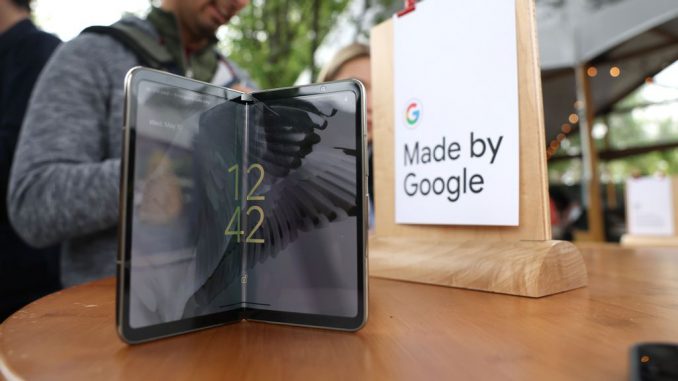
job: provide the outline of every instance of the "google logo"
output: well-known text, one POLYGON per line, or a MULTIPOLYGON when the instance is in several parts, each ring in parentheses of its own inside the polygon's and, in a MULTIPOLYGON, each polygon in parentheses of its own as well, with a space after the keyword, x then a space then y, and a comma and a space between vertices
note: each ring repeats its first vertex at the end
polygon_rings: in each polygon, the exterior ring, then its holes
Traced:
POLYGON ((419 122, 421 118, 422 114, 422 109, 421 102, 417 100, 410 100, 407 104, 405 111, 405 116, 406 126, 410 128, 415 128, 419 122))

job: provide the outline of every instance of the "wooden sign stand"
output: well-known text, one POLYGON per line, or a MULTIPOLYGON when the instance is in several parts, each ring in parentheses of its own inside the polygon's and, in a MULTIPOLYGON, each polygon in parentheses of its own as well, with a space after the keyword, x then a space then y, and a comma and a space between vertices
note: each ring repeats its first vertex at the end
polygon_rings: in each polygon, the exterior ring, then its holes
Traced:
MULTIPOLYGON (((623 246, 638 247, 678 247, 678 177, 671 177, 671 187, 673 207, 674 234, 667 236, 640 235, 628 234, 624 234, 621 238, 621 243, 623 246)), ((626 208, 627 214, 630 209, 628 193, 627 190, 626 201, 626 208)), ((628 217, 627 219, 627 227, 628 225, 628 217)))
MULTIPOLYGON (((375 27, 371 33, 374 157, 376 232, 369 240, 370 276, 531 297, 540 297, 586 286, 587 282, 586 268, 578 249, 569 242, 551 240, 550 220, 540 71, 538 63, 533 0, 516 0, 520 130, 520 225, 516 227, 405 225, 395 223, 394 178, 394 128, 393 21, 389 20, 375 27)), ((478 213, 492 212, 479 209, 478 213)))

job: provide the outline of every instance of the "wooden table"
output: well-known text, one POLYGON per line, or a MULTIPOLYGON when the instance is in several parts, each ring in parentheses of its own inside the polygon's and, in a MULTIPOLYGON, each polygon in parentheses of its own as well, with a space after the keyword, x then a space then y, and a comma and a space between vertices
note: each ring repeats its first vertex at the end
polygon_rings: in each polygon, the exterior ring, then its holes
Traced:
POLYGON ((118 340, 114 325, 114 279, 107 279, 49 295, 18 312, 0 326, 0 371, 7 378, 66 380, 140 379, 329 380, 403 379, 516 380, 624 380, 627 376, 629 346, 638 341, 678 341, 678 251, 674 249, 628 249, 615 246, 583 247, 590 278, 589 287, 540 299, 534 299, 376 279, 370 279, 370 323, 356 334, 255 323, 239 323, 141 345, 129 346, 118 340))

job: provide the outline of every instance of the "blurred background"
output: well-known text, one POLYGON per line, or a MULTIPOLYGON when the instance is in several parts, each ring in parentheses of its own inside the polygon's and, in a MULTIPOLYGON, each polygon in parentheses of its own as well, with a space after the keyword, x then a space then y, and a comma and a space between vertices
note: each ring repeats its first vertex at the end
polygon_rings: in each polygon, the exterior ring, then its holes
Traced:
MULTIPOLYGON (((538 32, 541 58, 547 149, 554 235, 558 238, 586 241, 618 241, 626 230, 624 188, 625 181, 630 178, 651 175, 673 175, 678 173, 678 21, 678 0, 536 0, 538 32)), ((253 0, 247 8, 219 31, 223 53, 248 70, 261 89, 309 83, 339 49, 353 42, 369 42, 369 29, 403 7, 403 1, 383 0, 253 0)), ((34 0, 34 23, 68 41, 89 25, 109 25, 128 12, 142 16, 148 11, 150 0, 121 0, 114 2, 96 2, 85 0, 34 0)))

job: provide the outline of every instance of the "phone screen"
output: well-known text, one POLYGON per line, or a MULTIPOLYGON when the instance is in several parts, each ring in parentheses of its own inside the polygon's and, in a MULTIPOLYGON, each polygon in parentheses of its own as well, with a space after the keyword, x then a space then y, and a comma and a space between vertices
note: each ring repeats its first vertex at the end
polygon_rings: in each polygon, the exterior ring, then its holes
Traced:
POLYGON ((138 89, 135 108, 136 112, 133 182, 129 325, 136 328, 175 321, 225 310, 240 308, 241 291, 239 282, 223 283, 220 291, 222 303, 215 301, 200 310, 187 310, 186 305, 214 271, 220 260, 228 265, 234 279, 238 278, 240 271, 240 249, 231 238, 222 234, 227 212, 236 203, 231 194, 234 185, 228 174, 228 167, 241 162, 242 146, 241 106, 218 96, 151 81, 140 81, 138 89))
MULTIPOLYGON (((356 127, 357 97, 351 90, 333 93, 259 100, 246 106, 245 142, 240 163, 228 163, 232 202, 229 209, 222 209, 223 229, 215 234, 224 234, 236 242, 242 251, 240 279, 245 317, 264 320, 289 321, 284 312, 351 318, 357 317, 362 300, 362 286, 359 265, 363 258, 360 244, 363 219, 358 187, 361 166, 360 129, 356 127), (261 311, 275 311, 280 313, 269 314, 261 311)), ((213 308, 215 304, 227 305, 229 293, 220 294, 224 284, 232 282, 232 263, 217 257, 208 256, 212 275, 189 303, 191 311, 213 308), (219 259, 221 264, 211 267, 219 259)), ((219 132, 202 131, 208 136, 207 141, 219 140, 219 132)), ((209 184, 215 177, 204 177, 209 184)), ((317 324, 322 324, 322 317, 318 317, 317 324)))

